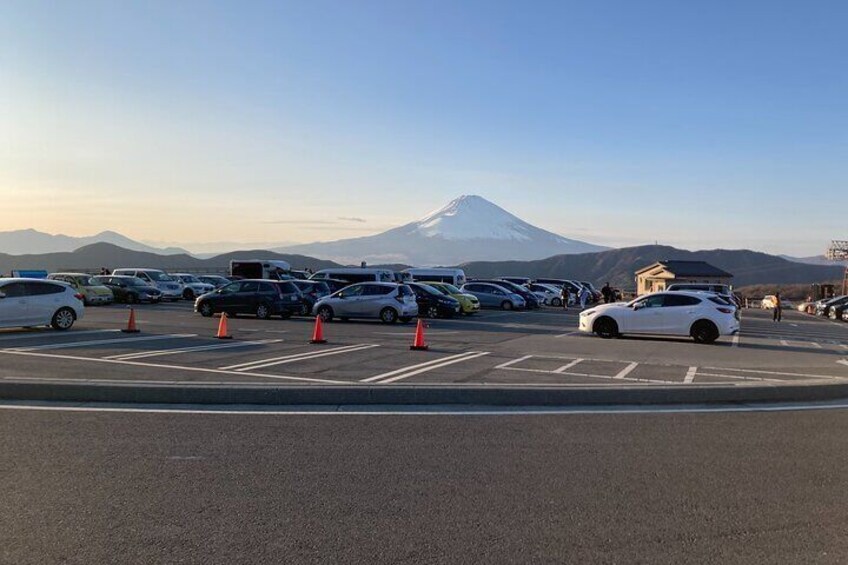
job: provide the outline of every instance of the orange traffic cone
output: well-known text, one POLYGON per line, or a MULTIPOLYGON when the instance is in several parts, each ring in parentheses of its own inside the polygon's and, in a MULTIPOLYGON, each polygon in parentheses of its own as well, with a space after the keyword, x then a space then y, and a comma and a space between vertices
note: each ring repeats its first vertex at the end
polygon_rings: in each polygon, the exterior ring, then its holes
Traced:
POLYGON ((316 318, 313 335, 310 341, 311 344, 323 344, 328 342, 324 337, 323 332, 323 324, 322 320, 320 316, 316 316, 316 318))
POLYGON ((424 351, 428 350, 428 346, 425 342, 424 331, 425 326, 423 320, 419 318, 416 329, 413 345, 409 346, 411 350, 424 351))
POLYGON ((140 331, 136 325, 136 320, 134 310, 133 308, 130 308, 130 312, 127 327, 121 330, 122 332, 127 333, 139 333, 140 331))
POLYGON ((232 339, 233 336, 228 334, 228 324, 227 320, 228 318, 226 312, 222 312, 219 323, 217 334, 215 337, 218 339, 232 339))

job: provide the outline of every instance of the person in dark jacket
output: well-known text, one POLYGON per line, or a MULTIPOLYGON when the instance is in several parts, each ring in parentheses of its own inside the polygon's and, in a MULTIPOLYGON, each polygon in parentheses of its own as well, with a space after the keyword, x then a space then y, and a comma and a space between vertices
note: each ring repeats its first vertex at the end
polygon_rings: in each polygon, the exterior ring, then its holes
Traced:
POLYGON ((608 281, 606 284, 602 287, 601 292, 605 304, 610 303, 612 298, 613 292, 608 281))
POLYGON ((774 302, 773 315, 773 321, 781 322, 782 318, 782 300, 779 292, 775 294, 774 302))

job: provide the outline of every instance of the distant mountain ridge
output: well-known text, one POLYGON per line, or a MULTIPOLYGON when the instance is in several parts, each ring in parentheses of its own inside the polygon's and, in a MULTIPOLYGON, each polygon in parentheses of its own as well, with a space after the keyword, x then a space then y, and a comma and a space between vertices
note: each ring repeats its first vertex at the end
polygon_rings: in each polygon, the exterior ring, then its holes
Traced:
POLYGON ((480 196, 464 195, 417 221, 374 235, 334 241, 289 246, 273 249, 280 252, 292 252, 321 257, 340 262, 357 264, 361 261, 372 263, 399 263, 419 265, 449 265, 471 260, 492 260, 503 258, 526 260, 539 259, 553 255, 600 251, 609 248, 564 237, 531 225, 480 196))
MULTIPOLYGON (((666 246, 649 245, 591 253, 553 256, 542 260, 470 262, 460 265, 469 277, 518 276, 562 278, 586 280, 602 284, 607 281, 621 288, 631 289, 635 287, 634 274, 636 270, 661 259, 702 260, 734 274, 733 285, 740 286, 759 284, 805 284, 840 280, 845 267, 811 265, 791 262, 780 257, 747 250, 718 250, 688 251, 666 246)), ((125 249, 106 243, 98 243, 70 252, 30 255, 14 255, 0 254, 0 273, 7 273, 14 269, 43 269, 48 271, 130 267, 141 267, 226 273, 231 259, 283 259, 298 269, 306 268, 317 270, 342 266, 338 263, 301 255, 275 253, 267 250, 247 250, 223 254, 207 259, 202 259, 185 254, 175 255, 162 255, 125 249)), ((395 264, 393 269, 404 269, 404 264, 395 264)))
POLYGON ((71 252, 82 247, 96 243, 106 243, 133 250, 167 255, 174 254, 188 254, 186 250, 176 247, 156 248, 131 239, 119 233, 112 231, 104 231, 92 236, 79 237, 69 236, 62 234, 50 234, 32 229, 0 232, 0 252, 13 255, 71 252))

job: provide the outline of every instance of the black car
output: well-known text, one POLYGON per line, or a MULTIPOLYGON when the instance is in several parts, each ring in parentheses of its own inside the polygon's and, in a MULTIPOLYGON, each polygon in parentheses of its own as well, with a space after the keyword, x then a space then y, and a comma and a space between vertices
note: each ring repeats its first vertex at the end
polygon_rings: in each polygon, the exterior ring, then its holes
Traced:
MULTIPOLYGON (((331 294, 336 292, 352 284, 344 280, 336 279, 325 279, 321 278, 320 281, 326 284, 329 288, 331 294)), ((317 280, 319 279, 309 279, 312 280, 317 280)))
POLYGON ((841 305, 848 302, 848 296, 840 296, 831 299, 825 302, 821 303, 816 306, 816 316, 829 317, 831 308, 835 306, 841 305))
POLYGON ((304 308, 301 314, 306 315, 311 313, 315 304, 319 299, 332 294, 330 288, 325 281, 296 279, 291 281, 300 291, 302 295, 304 303, 304 308))
POLYGON ((842 320, 845 312, 848 311, 848 301, 837 304, 830 307, 829 318, 833 320, 840 321, 842 320))
POLYGON ((162 293, 159 289, 136 277, 131 276, 111 275, 94 276, 93 278, 101 284, 109 288, 113 293, 115 302, 124 302, 129 304, 146 302, 153 303, 161 302, 162 293))
POLYGON ((488 280, 475 281, 478 282, 486 282, 499 285, 520 296, 524 299, 527 309, 537 309, 541 307, 541 303, 536 295, 525 287, 510 281, 503 279, 490 279, 488 280))
POLYGON ((443 317, 449 318, 460 313, 460 305, 457 300, 441 293, 435 289, 424 284, 410 282, 406 284, 412 291, 415 295, 420 317, 426 317, 430 318, 443 317))
POLYGON ((284 318, 288 318, 295 314, 301 313, 305 305, 302 294, 292 281, 283 281, 252 279, 243 279, 229 284, 217 290, 198 297, 195 302, 195 310, 205 317, 209 317, 216 313, 225 312, 229 315, 234 316, 240 314, 252 314, 261 319, 266 319, 273 315, 278 315, 284 318))

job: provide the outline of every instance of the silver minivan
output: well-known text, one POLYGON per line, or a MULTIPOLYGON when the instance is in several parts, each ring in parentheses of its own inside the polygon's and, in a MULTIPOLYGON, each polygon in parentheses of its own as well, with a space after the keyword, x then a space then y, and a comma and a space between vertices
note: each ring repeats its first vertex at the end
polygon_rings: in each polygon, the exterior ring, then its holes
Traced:
POLYGON ((328 322, 336 318, 343 320, 354 318, 372 318, 379 319, 385 323, 394 323, 399 320, 405 323, 418 315, 418 307, 415 296, 411 289, 406 285, 392 283, 371 282, 353 284, 317 301, 313 308, 313 314, 320 317, 323 321, 328 322))
POLYGON ((162 293, 162 300, 179 300, 183 298, 184 285, 177 279, 159 269, 137 268, 120 268, 113 271, 112 275, 119 275, 134 276, 159 289, 162 293))

